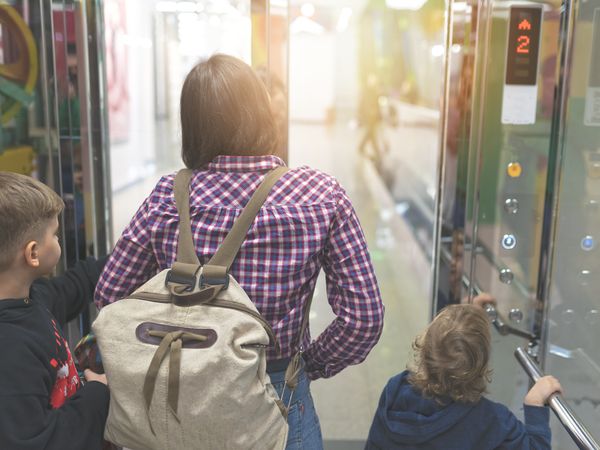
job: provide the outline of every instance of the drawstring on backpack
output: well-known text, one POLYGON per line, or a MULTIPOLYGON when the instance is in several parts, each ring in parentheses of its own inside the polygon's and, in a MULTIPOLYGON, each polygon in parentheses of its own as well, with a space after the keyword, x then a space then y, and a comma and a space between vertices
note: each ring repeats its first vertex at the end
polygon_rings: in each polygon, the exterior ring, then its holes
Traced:
POLYGON ((179 395, 180 368, 181 364, 181 351, 184 340, 193 340, 203 342, 209 338, 205 335, 192 333, 179 330, 170 332, 155 330, 148 330, 149 335, 155 337, 162 337, 162 340, 154 355, 149 367, 144 381, 143 392, 146 404, 146 411, 151 431, 155 435, 150 416, 150 409, 153 397, 156 382, 159 370, 163 360, 169 352, 170 355, 167 397, 169 408, 176 420, 181 422, 177 414, 179 395))

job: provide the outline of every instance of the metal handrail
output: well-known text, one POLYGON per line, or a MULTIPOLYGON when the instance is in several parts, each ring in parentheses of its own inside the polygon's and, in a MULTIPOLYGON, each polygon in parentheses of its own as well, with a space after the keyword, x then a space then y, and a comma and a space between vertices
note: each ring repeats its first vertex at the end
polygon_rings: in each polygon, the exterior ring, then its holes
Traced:
MULTIPOLYGON (((562 395, 555 393, 548 400, 548 404, 571 437, 579 448, 585 450, 600 450, 600 446, 595 440, 582 422, 575 414, 562 395)), ((526 351, 519 347, 515 351, 515 356, 522 367, 531 379, 535 382, 543 377, 543 373, 535 362, 526 351)))

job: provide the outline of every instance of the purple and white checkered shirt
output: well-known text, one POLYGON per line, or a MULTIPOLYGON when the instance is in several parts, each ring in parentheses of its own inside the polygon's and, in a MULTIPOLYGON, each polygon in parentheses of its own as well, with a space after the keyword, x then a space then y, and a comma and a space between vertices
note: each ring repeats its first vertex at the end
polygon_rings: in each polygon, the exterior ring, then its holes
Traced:
MULTIPOLYGON (((270 349, 267 355, 268 360, 291 356, 297 349, 293 348, 301 325, 303 306, 312 294, 321 267, 326 274, 328 301, 337 317, 312 344, 308 332, 304 342, 307 375, 313 379, 332 376, 349 365, 362 362, 378 340, 382 330, 384 309, 362 230, 355 212, 344 190, 333 177, 305 166, 289 171, 276 183, 249 231, 230 272, 273 328, 281 347, 281 355, 270 349)), ((106 265, 96 289, 95 300, 99 307, 125 297, 161 270, 170 267, 175 260, 179 221, 173 194, 174 173, 162 178, 124 231, 106 265)), ((275 156, 217 156, 204 170, 196 171, 191 181, 190 209, 194 240, 199 260, 203 265, 214 254, 243 208, 268 171, 285 163, 275 156)))

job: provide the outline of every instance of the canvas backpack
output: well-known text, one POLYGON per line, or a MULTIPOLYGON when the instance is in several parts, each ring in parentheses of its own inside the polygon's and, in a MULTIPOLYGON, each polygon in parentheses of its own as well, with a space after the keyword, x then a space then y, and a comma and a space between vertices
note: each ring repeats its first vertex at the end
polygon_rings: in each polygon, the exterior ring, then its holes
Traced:
MULTIPOLYGON (((288 168, 280 167, 269 172, 244 209, 214 256, 203 266, 199 263, 192 240, 189 209, 189 182, 193 173, 187 169, 180 170, 175 179, 175 197, 180 221, 177 260, 170 269, 163 270, 126 298, 103 308, 93 324, 111 393, 109 412, 104 438, 118 445, 132 449, 156 450, 219 449, 284 449, 287 441, 287 409, 275 391, 266 372, 266 347, 278 345, 271 328, 244 291, 229 273, 229 269, 254 219, 275 183, 288 168)), ((292 359, 286 374, 287 388, 295 389, 301 358, 299 351, 292 359)), ((306 306, 305 315, 297 343, 302 341, 308 315, 306 306)))

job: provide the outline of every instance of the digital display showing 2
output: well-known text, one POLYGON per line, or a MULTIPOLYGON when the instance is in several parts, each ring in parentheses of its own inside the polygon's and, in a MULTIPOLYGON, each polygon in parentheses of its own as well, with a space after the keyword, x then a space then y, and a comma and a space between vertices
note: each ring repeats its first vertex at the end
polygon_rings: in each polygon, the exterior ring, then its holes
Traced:
POLYGON ((510 9, 510 15, 508 35, 506 74, 506 84, 511 85, 526 85, 533 86, 537 84, 537 70, 540 41, 541 15, 543 10, 539 7, 512 6, 510 9))

